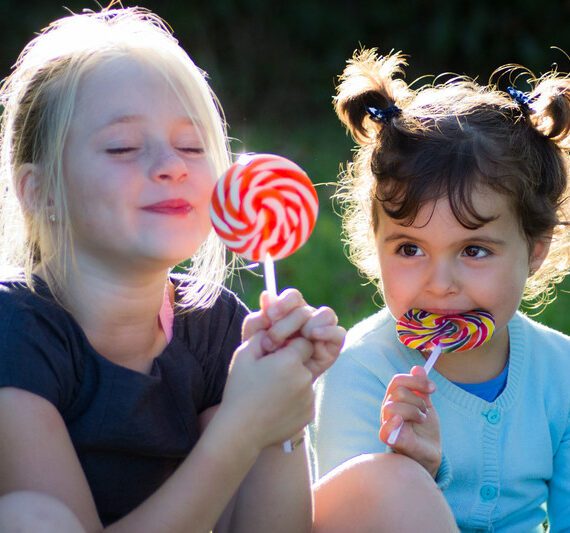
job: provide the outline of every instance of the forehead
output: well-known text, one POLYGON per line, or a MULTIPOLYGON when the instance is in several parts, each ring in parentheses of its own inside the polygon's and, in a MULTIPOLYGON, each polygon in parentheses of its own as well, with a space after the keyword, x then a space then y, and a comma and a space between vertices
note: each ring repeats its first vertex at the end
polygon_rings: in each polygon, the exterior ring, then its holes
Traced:
MULTIPOLYGON (((519 225, 510 200, 508 196, 499 193, 487 187, 479 186, 472 191, 470 197, 470 203, 475 213, 483 218, 490 219, 483 227, 500 227, 511 230, 518 229, 519 225)), ((378 213, 379 231, 382 227, 385 229, 390 226, 404 226, 414 228, 429 228, 435 225, 435 220, 447 227, 463 227, 452 211, 448 197, 444 197, 436 200, 427 201, 421 205, 415 218, 411 225, 391 217, 380 207, 378 213)))
POLYGON ((190 102, 184 104, 165 73, 141 60, 125 56, 111 59, 95 66, 84 75, 79 84, 76 100, 75 114, 79 122, 88 117, 95 127, 100 126, 122 116, 139 115, 148 115, 161 110, 179 116, 192 115, 190 102))

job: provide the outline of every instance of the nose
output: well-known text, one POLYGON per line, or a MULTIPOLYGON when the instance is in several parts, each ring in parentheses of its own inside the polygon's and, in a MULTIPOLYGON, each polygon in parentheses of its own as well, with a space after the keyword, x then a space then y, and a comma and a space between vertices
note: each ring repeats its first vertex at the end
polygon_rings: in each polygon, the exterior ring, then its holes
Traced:
POLYGON ((187 178, 188 171, 187 166, 183 158, 177 153, 175 149, 169 148, 164 148, 157 152, 157 153, 150 170, 150 175, 153 180, 163 182, 182 181, 187 178))
POLYGON ((427 287, 430 292, 435 295, 440 296, 455 294, 459 291, 459 283, 458 274, 452 261, 446 259, 442 259, 433 263, 429 271, 428 278, 427 287))

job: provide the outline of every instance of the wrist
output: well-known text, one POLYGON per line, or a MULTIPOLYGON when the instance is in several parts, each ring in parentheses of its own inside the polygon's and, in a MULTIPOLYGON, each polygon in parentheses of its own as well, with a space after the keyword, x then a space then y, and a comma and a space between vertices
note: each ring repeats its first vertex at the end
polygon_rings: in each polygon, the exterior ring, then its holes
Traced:
POLYGON ((218 431, 216 431, 217 438, 232 442, 233 447, 237 450, 241 450, 244 454, 255 458, 259 455, 264 447, 254 428, 255 424, 248 424, 244 418, 235 413, 232 408, 226 408, 223 401, 216 416, 213 420, 211 425, 216 424, 218 431))
POLYGON ((430 459, 425 461, 424 466, 433 479, 435 480, 437 476, 442 460, 442 454, 440 449, 438 454, 430 459))

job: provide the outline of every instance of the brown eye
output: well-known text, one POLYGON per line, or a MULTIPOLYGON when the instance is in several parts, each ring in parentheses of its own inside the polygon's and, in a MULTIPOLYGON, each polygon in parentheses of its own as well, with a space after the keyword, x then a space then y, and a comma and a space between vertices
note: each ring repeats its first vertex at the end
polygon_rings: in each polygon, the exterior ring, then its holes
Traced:
POLYGON ((421 255, 423 255, 421 250, 418 246, 414 244, 407 243, 402 245, 398 248, 398 253, 401 255, 405 256, 410 257, 421 255))
POLYGON ((491 255, 491 252, 487 249, 480 246, 471 245, 473 246, 468 246, 464 249, 463 254, 464 255, 471 258, 482 258, 491 255))

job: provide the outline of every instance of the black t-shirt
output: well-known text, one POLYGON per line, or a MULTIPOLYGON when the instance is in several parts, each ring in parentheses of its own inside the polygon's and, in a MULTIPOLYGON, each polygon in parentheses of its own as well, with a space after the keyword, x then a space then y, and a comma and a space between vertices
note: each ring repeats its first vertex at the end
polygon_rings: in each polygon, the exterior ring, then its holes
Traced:
MULTIPOLYGON (((106 525, 119 519, 141 503, 168 478, 192 449, 199 437, 198 416, 203 410, 220 402, 231 358, 240 341, 242 323, 247 310, 234 294, 225 289, 212 308, 175 315, 172 341, 154 361, 149 375, 143 374, 115 364, 96 352, 73 317, 53 300, 45 284, 38 281, 37 293, 31 292, 22 281, 0 281, 0 386, 12 386, 32 392, 50 401, 62 415, 89 483, 102 522, 106 525)), ((180 285, 181 279, 173 277, 174 285, 180 285)))

